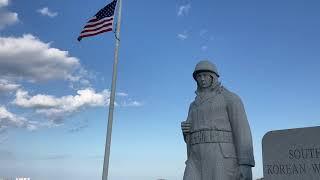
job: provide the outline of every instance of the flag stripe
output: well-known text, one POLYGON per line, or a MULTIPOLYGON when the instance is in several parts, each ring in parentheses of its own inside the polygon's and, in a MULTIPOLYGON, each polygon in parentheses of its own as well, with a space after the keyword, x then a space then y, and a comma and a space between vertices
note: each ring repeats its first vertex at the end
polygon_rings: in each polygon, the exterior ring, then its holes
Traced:
POLYGON ((113 0, 112 2, 108 4, 103 8, 98 11, 91 19, 89 19, 80 33, 80 34, 78 37, 78 41, 82 41, 80 40, 85 37, 92 36, 105 32, 108 32, 113 30, 113 26, 115 7, 116 9, 117 0, 113 0))
POLYGON ((108 24, 104 24, 90 28, 85 28, 81 33, 81 34, 86 32, 95 31, 99 30, 105 27, 109 27, 112 28, 112 23, 106 23, 108 24))
POLYGON ((113 20, 113 15, 112 17, 108 17, 101 19, 86 23, 86 27, 88 25, 94 25, 98 23, 102 22, 106 20, 107 21, 113 20))
POLYGON ((88 23, 97 21, 97 17, 95 16, 91 18, 88 22, 88 23))
POLYGON ((91 31, 85 32, 80 34, 80 36, 88 34, 94 34, 107 29, 111 29, 112 31, 112 27, 104 27, 95 31, 91 31))
POLYGON ((113 22, 113 17, 112 19, 108 19, 101 21, 98 22, 94 24, 88 24, 83 28, 88 28, 100 25, 101 24, 108 22, 112 22, 111 23, 113 22))
POLYGON ((80 35, 80 38, 89 37, 89 36, 93 36, 97 35, 101 33, 112 31, 112 28, 106 28, 108 29, 104 29, 100 31, 93 33, 87 33, 80 35))

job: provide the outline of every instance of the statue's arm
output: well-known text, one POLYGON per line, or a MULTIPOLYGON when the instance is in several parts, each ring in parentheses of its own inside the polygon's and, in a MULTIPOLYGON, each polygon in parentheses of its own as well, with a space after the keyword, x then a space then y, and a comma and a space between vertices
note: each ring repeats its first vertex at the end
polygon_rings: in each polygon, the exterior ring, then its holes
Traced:
POLYGON ((190 118, 192 118, 191 114, 192 102, 189 107, 188 115, 186 121, 183 121, 181 124, 181 126, 183 134, 184 140, 187 146, 187 155, 189 158, 190 148, 190 144, 189 140, 190 141, 191 125, 192 119, 190 118), (186 130, 187 129, 189 130, 186 130))
POLYGON ((191 130, 191 121, 192 123, 191 116, 192 118, 191 114, 192 102, 189 107, 188 114, 186 121, 184 121, 181 123, 181 127, 183 134, 184 139, 187 144, 188 144, 187 136, 190 134, 191 130))
POLYGON ((227 97, 227 106, 228 114, 233 134, 234 141, 238 159, 238 163, 241 165, 255 166, 253 151, 252 137, 244 106, 240 98, 236 95, 232 93, 227 97))

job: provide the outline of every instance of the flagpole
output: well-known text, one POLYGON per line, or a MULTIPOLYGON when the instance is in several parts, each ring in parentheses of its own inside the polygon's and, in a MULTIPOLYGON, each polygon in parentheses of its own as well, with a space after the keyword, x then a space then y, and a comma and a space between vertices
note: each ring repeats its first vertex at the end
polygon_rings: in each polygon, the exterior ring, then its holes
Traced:
POLYGON ((110 155, 111 139, 112 132, 113 116, 114 109, 115 93, 116 88, 117 72, 118 58, 120 42, 120 36, 121 18, 122 0, 118 0, 118 14, 117 18, 116 37, 116 42, 114 56, 113 72, 111 90, 110 101, 109 105, 108 124, 106 138, 105 152, 104 159, 103 169, 102 180, 108 180, 109 160, 110 155))

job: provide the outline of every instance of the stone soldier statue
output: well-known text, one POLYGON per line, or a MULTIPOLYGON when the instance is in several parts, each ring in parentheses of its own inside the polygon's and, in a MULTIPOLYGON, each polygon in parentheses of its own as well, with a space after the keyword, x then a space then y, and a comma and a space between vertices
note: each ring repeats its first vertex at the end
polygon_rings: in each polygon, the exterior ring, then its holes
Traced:
POLYGON ((187 151, 188 157, 184 174, 183 180, 252 180, 252 173, 251 168, 255 165, 253 153, 252 140, 251 132, 242 101, 239 97, 222 86, 218 80, 219 74, 215 65, 207 61, 200 61, 196 66, 192 76, 197 81, 196 99, 190 104, 187 120, 181 123, 184 139, 187 145, 187 151))

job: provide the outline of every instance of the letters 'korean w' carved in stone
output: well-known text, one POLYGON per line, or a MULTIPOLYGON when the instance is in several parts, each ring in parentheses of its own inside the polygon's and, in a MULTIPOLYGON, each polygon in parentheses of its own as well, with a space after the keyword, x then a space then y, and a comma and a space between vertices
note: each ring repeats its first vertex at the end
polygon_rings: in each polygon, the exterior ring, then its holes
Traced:
POLYGON ((193 76, 197 83, 196 98, 190 105, 187 120, 181 123, 184 139, 187 145, 187 154, 188 158, 186 164, 183 180, 252 180, 252 175, 251 168, 255 165, 253 153, 252 140, 251 132, 242 101, 239 97, 222 86, 218 80, 219 76, 216 66, 208 61, 200 61, 196 66, 193 76))
POLYGON ((320 180, 320 139, 319 141, 320 133, 320 127, 310 127, 308 128, 303 128, 283 130, 273 131, 268 132, 264 137, 262 143, 263 151, 264 179, 267 180, 320 180))

